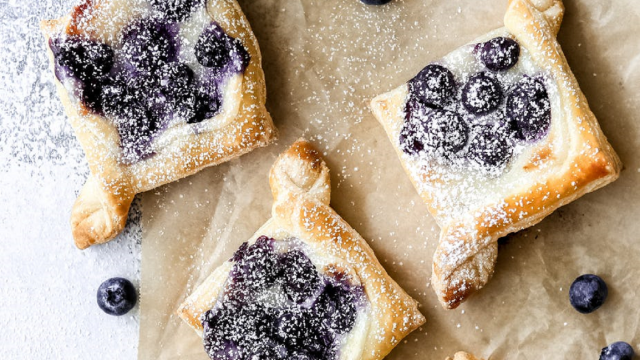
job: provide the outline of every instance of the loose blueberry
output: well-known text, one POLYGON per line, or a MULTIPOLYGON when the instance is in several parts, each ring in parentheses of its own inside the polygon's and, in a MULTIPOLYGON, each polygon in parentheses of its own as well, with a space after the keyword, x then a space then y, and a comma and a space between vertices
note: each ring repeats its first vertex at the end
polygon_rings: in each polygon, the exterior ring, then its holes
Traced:
POLYGON ((632 347, 628 343, 624 342, 615 342, 606 347, 602 349, 599 360, 633 360, 635 353, 632 347))
POLYGON ((598 276, 590 274, 586 274, 578 277, 572 284, 569 291, 570 304, 579 312, 585 314, 591 313, 601 307, 608 295, 608 288, 604 281, 598 276))
POLYGON ((511 122, 516 131, 516 135, 520 140, 533 141, 542 138, 548 131, 551 121, 551 107, 549 97, 544 83, 539 79, 525 76, 517 83, 507 97, 506 104, 506 116, 511 122))
POLYGON ((493 71, 503 71, 511 68, 517 63, 520 52, 520 47, 518 43, 512 39, 503 37, 496 37, 482 44, 479 49, 480 51, 479 56, 481 60, 487 68, 493 71))
POLYGON ((131 282, 123 278, 111 278, 101 284, 97 292, 97 298, 98 306, 106 313, 110 315, 120 316, 129 312, 135 305, 137 301, 137 293, 135 288, 131 282))
POLYGON ((114 51, 108 45, 101 43, 84 39, 78 36, 69 36, 65 38, 54 38, 50 39, 49 44, 56 62, 57 74, 65 74, 73 77, 79 80, 83 83, 92 82, 107 74, 113 66, 114 62, 114 51))
POLYGON ((388 3, 392 1, 393 0, 361 0, 362 2, 363 3, 367 5, 383 5, 388 3))
POLYGON ((513 143, 508 134, 506 128, 495 125, 480 125, 475 129, 475 133, 471 140, 467 154, 468 158, 481 166, 491 168, 500 168, 507 164, 513 154, 513 143))
POLYGON ((280 273, 278 276, 283 280, 282 288, 287 297, 292 301, 299 304, 304 302, 318 292, 322 285, 320 277, 315 267, 311 261, 304 253, 299 250, 293 250, 286 253, 280 260, 280 273))
POLYGON ((123 44, 122 50, 124 58, 138 71, 144 73, 149 73, 154 71, 167 62, 175 60, 177 53, 177 47, 175 37, 172 30, 167 24, 157 19, 149 18, 145 18, 131 24, 123 30, 122 40, 123 44))
POLYGON ((462 104, 470 113, 478 115, 488 114, 498 108, 498 107, 502 101, 503 93, 499 82, 494 78, 485 72, 480 72, 472 75, 462 89, 462 104))
POLYGON ((160 13, 163 17, 169 21, 178 22, 186 20, 198 7, 204 6, 204 0, 151 0, 151 4, 154 9, 160 13))
POLYGON ((410 93, 415 95, 418 99, 426 105, 432 107, 441 108, 450 102, 455 94, 456 88, 455 79, 453 73, 443 66, 436 64, 430 64, 420 71, 417 76, 412 79, 409 83, 409 87, 410 93))

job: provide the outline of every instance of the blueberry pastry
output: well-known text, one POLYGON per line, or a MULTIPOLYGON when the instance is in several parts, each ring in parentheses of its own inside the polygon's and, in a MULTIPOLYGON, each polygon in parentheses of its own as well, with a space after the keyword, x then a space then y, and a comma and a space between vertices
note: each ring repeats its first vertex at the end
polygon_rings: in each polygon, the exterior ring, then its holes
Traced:
POLYGON ((43 21, 41 26, 47 42, 48 52, 61 100, 88 161, 91 174, 74 205, 71 218, 73 235, 77 246, 82 249, 112 239, 124 228, 130 203, 135 195, 192 174, 208 166, 215 165, 267 144, 275 136, 275 128, 264 106, 266 93, 258 44, 238 4, 232 0, 85 0, 68 15, 56 20, 43 21))
POLYGON ((603 134, 570 68, 556 39, 564 10, 561 0, 510 0, 505 17, 505 27, 495 30, 428 65, 406 84, 373 100, 371 105, 374 115, 384 127, 407 173, 441 228, 440 242, 434 257, 431 283, 444 308, 455 308, 471 294, 484 286, 492 276, 497 256, 497 238, 534 225, 558 208, 615 180, 621 169, 620 160, 603 134))
POLYGON ((300 140, 277 159, 271 170, 270 183, 275 202, 271 217, 249 241, 243 244, 230 259, 215 270, 179 307, 178 313, 203 339, 205 350, 211 359, 315 359, 321 360, 382 359, 409 333, 425 322, 414 300, 387 274, 364 239, 329 206, 330 196, 329 170, 317 151, 306 141, 300 140))

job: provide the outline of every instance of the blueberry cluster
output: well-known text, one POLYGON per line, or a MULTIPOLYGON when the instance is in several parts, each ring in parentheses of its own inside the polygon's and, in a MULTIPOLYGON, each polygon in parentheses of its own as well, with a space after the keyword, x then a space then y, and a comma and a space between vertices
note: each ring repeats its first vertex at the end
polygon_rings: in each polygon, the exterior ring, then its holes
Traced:
POLYGON ((474 51, 487 70, 472 74, 464 84, 458 84, 453 73, 441 64, 430 64, 409 82, 409 98, 405 107, 406 119, 400 134, 400 145, 404 152, 411 155, 425 153, 448 162, 458 159, 465 159, 488 169, 503 168, 513 156, 513 149, 517 141, 537 141, 546 134, 550 125, 551 114, 549 97, 542 79, 526 76, 509 89, 505 89, 498 74, 515 66, 519 59, 520 47, 516 41, 503 37, 498 37, 475 46, 474 51), (491 120, 486 122, 487 114, 491 120))
POLYGON ((329 360, 338 358, 338 337, 350 331, 355 324, 358 305, 363 295, 362 288, 353 286, 343 279, 319 274, 311 261, 302 251, 295 249, 282 253, 275 252, 273 239, 262 235, 253 245, 243 244, 233 257, 234 265, 224 293, 213 309, 206 312, 202 317, 204 346, 211 359, 221 360, 244 359, 317 359, 329 360))
POLYGON ((100 115, 106 115, 117 127, 121 140, 125 162, 131 163, 152 155, 150 143, 173 119, 180 119, 190 123, 198 123, 217 114, 222 105, 221 86, 230 74, 245 72, 251 57, 239 40, 228 36, 218 24, 213 22, 203 31, 195 45, 196 58, 204 68, 203 74, 197 79, 192 68, 179 60, 180 44, 178 37, 179 21, 185 20, 197 6, 203 6, 204 0, 155 0, 151 2, 154 11, 152 15, 135 21, 123 29, 122 35, 121 50, 116 52, 108 45, 76 36, 52 38, 49 44, 55 58, 55 72, 60 81, 69 80, 73 82, 75 94, 90 111, 100 115))

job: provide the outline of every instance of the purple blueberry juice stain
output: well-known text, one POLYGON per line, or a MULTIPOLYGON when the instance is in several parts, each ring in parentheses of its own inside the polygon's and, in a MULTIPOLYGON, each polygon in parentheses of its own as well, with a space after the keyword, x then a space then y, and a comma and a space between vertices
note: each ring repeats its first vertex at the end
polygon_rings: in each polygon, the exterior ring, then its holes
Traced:
POLYGON ((152 142, 177 120, 192 124, 199 123, 218 114, 223 104, 223 88, 233 75, 244 73, 251 59, 250 55, 239 40, 229 36, 216 22, 210 23, 200 36, 195 48, 198 61, 206 67, 197 79, 194 70, 180 60, 181 46, 179 36, 180 22, 188 18, 193 11, 205 3, 201 0, 171 0, 167 1, 152 1, 153 12, 151 16, 136 20, 123 28, 121 49, 114 49, 106 44, 76 36, 59 36, 48 41, 54 56, 56 76, 88 110, 98 115, 105 116, 117 127, 123 154, 121 161, 126 164, 132 164, 153 156, 152 142))
POLYGON ((262 235, 253 245, 243 244, 233 256, 234 265, 222 296, 213 308, 202 316, 204 348, 211 359, 338 359, 340 337, 349 332, 355 324, 358 309, 364 306, 365 297, 363 287, 351 285, 344 277, 320 274, 306 254, 301 249, 290 249, 280 253, 275 247, 275 240, 262 235))
POLYGON ((518 63, 520 56, 520 46, 515 40, 505 37, 496 37, 486 42, 477 44, 470 50, 483 71, 472 74, 465 82, 461 79, 456 79, 453 73, 442 64, 429 64, 408 82, 408 94, 404 112, 405 121, 400 131, 399 140, 401 150, 410 156, 429 157, 450 165, 456 164, 460 166, 477 165, 486 170, 504 169, 514 156, 516 146, 541 140, 549 131, 551 120, 551 106, 548 93, 542 77, 532 77, 525 74, 512 86, 506 85, 504 73, 518 63))

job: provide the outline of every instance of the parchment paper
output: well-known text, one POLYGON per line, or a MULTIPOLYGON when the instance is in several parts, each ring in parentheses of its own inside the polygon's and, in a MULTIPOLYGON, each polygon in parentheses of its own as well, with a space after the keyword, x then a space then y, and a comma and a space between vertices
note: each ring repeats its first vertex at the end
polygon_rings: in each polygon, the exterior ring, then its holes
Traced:
POLYGON ((139 353, 140 359, 206 359, 200 338, 173 314, 178 305, 213 269, 223 262, 269 217, 272 203, 267 174, 276 156, 302 134, 322 150, 332 173, 332 206, 367 239, 392 277, 420 302, 428 323, 401 343, 387 359, 442 359, 460 349, 496 359, 597 359, 601 348, 614 341, 624 340, 640 351, 640 315, 636 288, 640 288, 640 148, 638 116, 640 109, 640 3, 636 0, 565 0, 566 13, 559 39, 579 82, 603 128, 626 167, 618 181, 563 208, 538 225, 503 240, 495 275, 487 286, 454 312, 441 309, 428 283, 439 230, 405 174, 383 130, 368 111, 368 100, 405 82, 429 62, 488 31, 501 26, 507 0, 397 0, 385 7, 364 6, 358 0, 240 0, 260 43, 268 90, 268 107, 280 131, 280 140, 274 145, 143 195, 143 223, 140 338, 139 353), (568 303, 568 289, 574 279, 584 273, 599 273, 609 285, 609 299, 601 309, 589 315, 578 314, 568 303))

